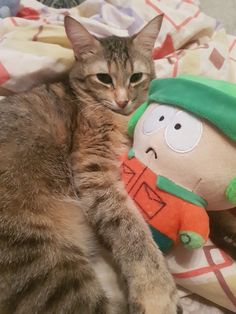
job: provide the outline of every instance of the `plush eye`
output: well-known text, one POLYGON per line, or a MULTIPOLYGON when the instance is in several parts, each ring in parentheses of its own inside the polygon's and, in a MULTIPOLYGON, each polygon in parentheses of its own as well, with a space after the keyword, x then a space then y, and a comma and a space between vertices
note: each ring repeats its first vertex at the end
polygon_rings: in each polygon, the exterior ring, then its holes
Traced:
POLYGON ((130 78, 130 83, 136 83, 140 81, 142 79, 143 75, 141 72, 136 73, 132 74, 132 76, 130 78))
POLYGON ((110 75, 106 73, 100 73, 96 74, 96 75, 99 81, 105 84, 109 84, 109 85, 113 83, 112 79, 110 75))
POLYGON ((190 151, 194 149, 198 144, 201 138, 202 134, 202 124, 200 120, 183 111, 179 111, 171 122, 167 127, 165 131, 165 139, 167 144, 173 151, 181 153, 185 153, 190 151))
POLYGON ((154 108, 154 109, 150 111, 146 117, 146 118, 143 123, 143 133, 147 135, 151 133, 156 132, 165 127, 166 127, 171 120, 174 115, 176 111, 175 109, 169 106, 163 105, 150 104, 149 106, 154 108))

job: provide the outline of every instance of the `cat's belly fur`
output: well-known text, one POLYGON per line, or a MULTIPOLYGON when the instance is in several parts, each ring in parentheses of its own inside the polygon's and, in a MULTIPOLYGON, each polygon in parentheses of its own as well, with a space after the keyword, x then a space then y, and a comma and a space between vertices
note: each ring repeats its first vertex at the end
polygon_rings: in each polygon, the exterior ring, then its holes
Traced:
POLYGON ((120 273, 118 269, 115 265, 111 254, 101 244, 97 242, 96 237, 90 228, 90 232, 87 233, 87 237, 92 236, 88 241, 88 243, 92 244, 92 247, 87 247, 88 251, 86 252, 90 259, 91 265, 95 272, 109 301, 111 308, 109 314, 124 314, 128 313, 127 306, 127 299, 125 296, 125 285, 120 277, 120 273))
POLYGON ((108 251, 103 248, 99 255, 95 256, 91 259, 93 267, 105 292, 111 306, 111 314, 126 314, 127 301, 125 297, 125 290, 124 285, 119 277, 119 272, 112 262, 112 258, 108 251))

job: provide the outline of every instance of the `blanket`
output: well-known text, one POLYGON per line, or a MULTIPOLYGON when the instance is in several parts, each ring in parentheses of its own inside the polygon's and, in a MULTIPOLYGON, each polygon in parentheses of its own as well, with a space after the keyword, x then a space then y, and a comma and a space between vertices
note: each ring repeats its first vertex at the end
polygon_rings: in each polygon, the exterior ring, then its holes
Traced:
MULTIPOLYGON (((173 77, 181 73, 187 73, 236 82, 236 37, 226 34, 222 25, 216 20, 205 15, 200 11, 198 0, 87 0, 80 5, 71 9, 58 9, 50 8, 34 0, 21 0, 21 8, 16 17, 0 19, 0 95, 4 96, 28 90, 41 83, 55 80, 66 75, 74 64, 74 56, 69 42, 66 37, 63 25, 64 15, 71 15, 77 19, 93 34, 97 36, 107 36, 113 34, 120 36, 128 36, 138 31, 142 26, 156 15, 164 12, 164 18, 162 28, 154 47, 153 56, 157 77, 173 77)), ((229 310, 236 312, 236 263, 227 255, 209 242, 203 248, 190 253, 179 248, 168 257, 169 266, 178 284, 183 287, 229 310)), ((206 312, 205 307, 197 308, 196 313, 211 313, 211 305, 206 312)), ((213 307, 212 313, 222 312, 213 307)), ((182 300, 188 300, 185 295, 182 300)))

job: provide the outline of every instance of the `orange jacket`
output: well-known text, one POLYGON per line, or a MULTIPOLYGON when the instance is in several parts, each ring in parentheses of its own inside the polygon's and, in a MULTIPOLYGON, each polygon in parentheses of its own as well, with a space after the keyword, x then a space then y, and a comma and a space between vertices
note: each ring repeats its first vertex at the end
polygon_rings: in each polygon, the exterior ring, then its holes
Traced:
POLYGON ((125 184, 127 191, 138 207, 145 219, 151 227, 169 238, 175 243, 177 243, 179 239, 187 248, 197 248, 203 245, 208 238, 209 232, 209 221, 208 216, 202 204, 197 205, 186 199, 189 194, 194 196, 199 200, 203 200, 198 196, 176 185, 172 182, 165 178, 157 175, 139 161, 137 158, 133 157, 130 160, 127 153, 121 157, 122 164, 121 166, 122 178, 125 184), (164 189, 156 185, 163 180, 166 180, 177 189, 177 191, 183 192, 185 199, 178 197, 175 192, 162 190, 164 189))

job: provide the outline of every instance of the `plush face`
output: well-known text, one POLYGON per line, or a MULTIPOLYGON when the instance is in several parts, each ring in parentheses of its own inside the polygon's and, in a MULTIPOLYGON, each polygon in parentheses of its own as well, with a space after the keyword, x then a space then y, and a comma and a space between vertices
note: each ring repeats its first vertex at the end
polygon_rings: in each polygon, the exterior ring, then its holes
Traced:
POLYGON ((198 119, 190 114, 174 107, 157 104, 150 104, 145 112, 137 123, 134 134, 134 146, 135 156, 157 174, 164 176, 181 186, 203 197, 208 203, 207 210, 219 210, 234 207, 227 200, 225 196, 225 191, 230 182, 236 176, 236 145, 219 132, 216 128, 205 121, 198 119))

